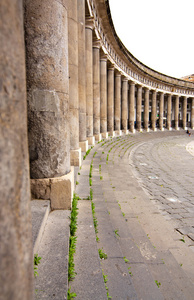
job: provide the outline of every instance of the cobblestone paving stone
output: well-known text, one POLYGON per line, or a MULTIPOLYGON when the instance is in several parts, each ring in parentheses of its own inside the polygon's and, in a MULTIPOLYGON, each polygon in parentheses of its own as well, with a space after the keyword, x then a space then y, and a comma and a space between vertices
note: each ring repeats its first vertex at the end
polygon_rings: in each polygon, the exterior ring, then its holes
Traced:
POLYGON ((176 221, 177 229, 180 233, 188 236, 194 242, 194 155, 194 137, 183 134, 185 135, 172 136, 154 139, 138 144, 133 150, 130 157, 131 159, 131 164, 134 168, 136 176, 138 177, 141 184, 148 192, 151 198, 166 219, 176 221))

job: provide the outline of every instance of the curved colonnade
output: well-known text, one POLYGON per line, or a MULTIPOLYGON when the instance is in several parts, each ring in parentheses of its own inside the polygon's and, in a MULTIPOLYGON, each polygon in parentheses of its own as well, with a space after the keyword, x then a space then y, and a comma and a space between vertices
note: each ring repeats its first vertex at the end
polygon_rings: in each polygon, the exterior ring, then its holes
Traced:
POLYGON ((0 292, 6 300, 10 294, 13 299, 32 299, 33 282, 31 268, 32 247, 31 243, 30 188, 30 176, 31 178, 31 190, 33 198, 50 200, 52 209, 70 209, 74 183, 74 166, 81 166, 81 151, 87 151, 88 147, 103 138, 130 132, 160 128, 159 130, 175 128, 194 128, 194 84, 158 73, 139 62, 125 47, 116 35, 110 13, 109 2, 105 0, 2 0, 0 6, 1 68, 0 93, 1 97, 0 136, 1 170, 0 174, 2 198, 1 199, 0 234, 1 240, 0 259, 3 263, 0 281, 5 283, 0 292))

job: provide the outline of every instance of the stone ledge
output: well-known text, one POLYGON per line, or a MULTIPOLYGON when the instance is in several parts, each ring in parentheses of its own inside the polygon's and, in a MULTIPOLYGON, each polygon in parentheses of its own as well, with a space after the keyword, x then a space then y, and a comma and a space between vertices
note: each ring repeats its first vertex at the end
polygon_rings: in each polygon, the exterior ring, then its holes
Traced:
POLYGON ((74 167, 71 167, 71 171, 67 174, 60 177, 52 178, 35 179, 31 179, 31 187, 32 199, 37 199, 50 200, 51 202, 51 209, 54 210, 70 210, 71 208, 71 202, 73 197, 74 183, 74 167))

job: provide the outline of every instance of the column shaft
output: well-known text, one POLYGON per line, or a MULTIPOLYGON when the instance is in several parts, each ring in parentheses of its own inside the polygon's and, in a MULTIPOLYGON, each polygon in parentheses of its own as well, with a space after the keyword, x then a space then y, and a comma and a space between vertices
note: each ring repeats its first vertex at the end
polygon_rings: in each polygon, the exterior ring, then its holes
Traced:
POLYGON ((154 89, 152 92, 152 105, 151 118, 151 122, 152 130, 155 131, 156 127, 156 92, 154 89))
POLYGON ((186 129, 187 125, 186 124, 187 110, 187 97, 184 97, 183 100, 183 129, 186 129))
POLYGON ((164 94, 162 93, 160 93, 160 97, 159 108, 159 129, 162 130, 163 130, 163 118, 164 104, 164 94))
POLYGON ((147 130, 148 130, 149 114, 149 89, 147 88, 145 88, 145 92, 144 107, 144 129, 147 130))
POLYGON ((171 94, 169 94, 167 100, 167 129, 170 130, 171 128, 171 118, 172 104, 172 98, 171 94))
POLYGON ((128 106, 128 81, 125 77, 123 80, 122 78, 122 91, 121 108, 121 122, 122 128, 125 132, 127 129, 127 124, 128 108, 127 110, 128 106))
POLYGON ((121 128, 120 127, 121 123, 120 125, 121 106, 121 74, 117 72, 115 76, 115 91, 114 98, 115 103, 114 108, 115 129, 116 131, 120 131, 121 128))
POLYGON ((93 106, 94 112, 93 110, 94 120, 94 135, 99 135, 100 133, 100 43, 97 41, 95 41, 93 47, 93 100, 93 106))
POLYGON ((192 98, 191 101, 192 101, 191 104, 191 129, 194 129, 194 98, 192 98))
POLYGON ((87 137, 93 137, 93 46, 92 41, 93 23, 93 19, 89 18, 90 19, 86 19, 86 37, 85 35, 86 41, 86 112, 87 130, 87 137))
POLYGON ((0 100, 1 111, 0 116, 0 199, 0 263, 1 267, 0 282, 0 298, 18 300, 25 299, 34 300, 33 293, 34 288, 33 281, 33 272, 32 267, 33 263, 32 246, 31 214, 30 205, 31 198, 30 193, 28 148, 27 137, 27 119, 26 96, 25 59, 23 20, 23 1, 19 0, 15 1, 11 0, 2 0, 0 6, 0 26, 1 46, 0 71, 1 77, 0 100))
POLYGON ((179 126, 179 96, 177 95, 175 99, 175 129, 178 130, 179 126))
POLYGON ((136 115, 136 128, 139 132, 141 129, 141 115, 142 99, 142 88, 143 87, 139 86, 137 88, 137 100, 136 115))
POLYGON ((134 83, 130 83, 130 87, 129 102, 129 130, 132 132, 134 132, 134 111, 135 95, 135 85, 134 83))
POLYGON ((68 38, 67 11, 65 7, 58 2, 50 0, 31 0, 26 2, 25 12, 26 44, 27 80, 28 98, 29 136, 29 149, 31 164, 30 172, 32 178, 47 178, 56 177, 64 175, 70 171, 70 146, 69 123, 69 86, 68 63, 68 38))
POLYGON ((79 104, 79 137, 80 145, 82 149, 82 151, 87 151, 86 142, 86 75, 85 77, 86 72, 85 68, 86 68, 85 47, 85 0, 79 0, 78 3, 78 82, 79 104))
POLYGON ((114 129, 114 68, 113 66, 109 66, 108 68, 108 72, 107 89, 107 129, 111 134, 112 136, 114 129))
POLYGON ((69 105, 70 137, 70 147, 71 151, 70 155, 71 161, 71 165, 78 166, 81 164, 81 149, 79 149, 79 100, 78 77, 78 34, 77 11, 77 0, 68 0, 68 41, 69 63, 69 105))
POLYGON ((100 59, 100 103, 101 101, 100 110, 100 123, 101 133, 106 133, 107 131, 107 59, 103 54, 100 59))

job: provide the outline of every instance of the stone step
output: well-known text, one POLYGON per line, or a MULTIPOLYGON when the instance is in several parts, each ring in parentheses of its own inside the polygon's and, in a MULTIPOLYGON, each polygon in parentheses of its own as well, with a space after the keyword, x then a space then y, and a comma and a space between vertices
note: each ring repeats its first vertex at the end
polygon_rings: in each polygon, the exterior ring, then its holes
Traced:
POLYGON ((31 202, 31 206, 32 224, 32 230, 33 246, 33 250, 34 254, 38 253, 38 250, 39 246, 45 226, 48 216, 50 212, 50 201, 46 200, 32 200, 31 202))
POLYGON ((79 211, 78 216, 78 226, 76 234, 77 238, 76 251, 74 258, 75 270, 77 274, 72 282, 69 283, 72 292, 76 293, 76 300, 92 300, 90 299, 99 300, 103 300, 107 299, 106 291, 104 282, 103 278, 102 269, 99 257, 96 239, 94 227, 93 220, 91 205, 91 200, 78 200, 78 207, 79 211))
POLYGON ((35 279, 35 299, 37 300, 44 299, 48 300, 53 299, 58 300, 67 299, 68 283, 68 265, 69 243, 69 235, 70 211, 65 210, 57 210, 50 213, 47 219, 44 231, 38 249, 38 256, 41 257, 40 265, 39 265, 37 270, 39 275, 35 279))

